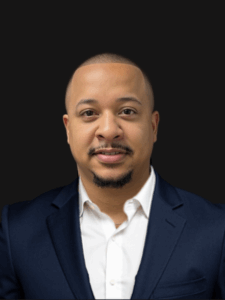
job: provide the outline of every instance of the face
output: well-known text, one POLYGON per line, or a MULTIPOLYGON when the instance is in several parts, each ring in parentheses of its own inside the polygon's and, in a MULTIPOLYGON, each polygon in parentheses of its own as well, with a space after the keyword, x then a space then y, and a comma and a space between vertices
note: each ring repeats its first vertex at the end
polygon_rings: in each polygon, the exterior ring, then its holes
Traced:
POLYGON ((63 121, 66 129, 67 137, 67 141, 77 165, 78 173, 82 180, 101 188, 117 189, 132 186, 134 182, 140 181, 149 178, 150 160, 154 143, 157 139, 157 131, 159 119, 158 112, 151 113, 150 99, 147 96, 145 84, 143 75, 139 68, 128 64, 114 63, 99 63, 81 67, 77 69, 73 77, 68 105, 68 114, 63 115, 63 121), (124 158, 118 163, 110 164, 100 161, 94 152, 103 148, 119 148, 127 152, 124 158), (96 101, 92 103, 84 103, 79 105, 79 102, 85 99, 95 99, 96 101), (138 101, 131 101, 132 98, 138 101), (118 99, 123 99, 123 101, 118 101, 118 99))

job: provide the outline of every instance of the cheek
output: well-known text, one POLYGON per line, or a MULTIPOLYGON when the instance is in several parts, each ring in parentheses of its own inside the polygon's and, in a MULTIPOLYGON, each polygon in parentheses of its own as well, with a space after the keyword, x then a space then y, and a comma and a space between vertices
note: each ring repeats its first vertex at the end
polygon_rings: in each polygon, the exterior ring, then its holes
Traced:
POLYGON ((70 133, 69 137, 70 139, 70 146, 73 153, 75 156, 80 158, 87 155, 88 152, 93 144, 93 134, 90 130, 86 130, 86 129, 80 126, 72 127, 77 129, 75 130, 71 130, 70 133))
POLYGON ((153 140, 153 132, 151 132, 151 128, 149 127, 143 127, 135 133, 132 138, 137 148, 142 154, 143 155, 149 155, 152 150, 153 140))
POLYGON ((148 142, 150 137, 151 137, 152 133, 151 132, 151 128, 145 124, 141 124, 141 125, 131 128, 130 127, 129 134, 129 135, 136 139, 139 142, 144 143, 148 142))

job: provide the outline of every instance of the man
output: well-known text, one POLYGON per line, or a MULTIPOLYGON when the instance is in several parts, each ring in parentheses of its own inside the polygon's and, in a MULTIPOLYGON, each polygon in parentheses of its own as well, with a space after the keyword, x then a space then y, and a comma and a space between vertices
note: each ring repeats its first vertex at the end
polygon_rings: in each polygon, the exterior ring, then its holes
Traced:
POLYGON ((225 246, 224 242, 225 224, 225 212, 224 205, 214 204, 194 194, 172 186, 161 178, 149 163, 158 132, 159 112, 154 111, 154 97, 151 85, 147 76, 136 64, 123 57, 106 53, 90 58, 76 69, 68 85, 66 96, 66 113, 63 117, 68 143, 77 165, 79 177, 67 186, 55 189, 41 195, 32 201, 26 201, 4 206, 2 213, 2 222, 0 230, 0 298, 65 299, 187 299, 225 298, 225 246))

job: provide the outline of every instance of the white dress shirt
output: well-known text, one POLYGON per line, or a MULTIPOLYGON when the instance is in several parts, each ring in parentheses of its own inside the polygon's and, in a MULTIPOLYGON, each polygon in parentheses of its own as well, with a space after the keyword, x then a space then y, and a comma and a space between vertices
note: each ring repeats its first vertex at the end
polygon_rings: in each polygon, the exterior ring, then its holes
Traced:
POLYGON ((127 216, 127 220, 116 229, 114 222, 107 214, 101 212, 98 206, 90 200, 82 183, 82 179, 79 176, 79 198, 80 220, 81 232, 84 255, 86 267, 89 275, 89 278, 93 293, 96 299, 130 299, 132 294, 135 282, 135 277, 138 271, 142 257, 145 241, 153 194, 155 186, 155 172, 151 165, 151 172, 148 179, 137 195, 125 202, 124 207, 124 211, 127 216))

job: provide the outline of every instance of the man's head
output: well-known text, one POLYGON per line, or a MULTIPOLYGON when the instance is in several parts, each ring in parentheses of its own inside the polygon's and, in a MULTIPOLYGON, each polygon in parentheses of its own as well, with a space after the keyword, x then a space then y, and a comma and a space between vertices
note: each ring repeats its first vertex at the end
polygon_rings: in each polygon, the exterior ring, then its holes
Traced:
POLYGON ((150 82, 137 65, 127 59, 110 54, 105 54, 97 56, 86 61, 77 68, 72 77, 68 85, 66 95, 66 106, 67 114, 63 115, 63 120, 67 134, 67 140, 74 158, 77 164, 78 172, 80 176, 100 187, 104 187, 117 188, 122 187, 131 182, 134 175, 134 180, 140 180, 145 176, 149 175, 149 163, 153 148, 153 144, 157 139, 157 132, 159 119, 159 115, 157 111, 153 112, 154 106, 154 97, 150 82), (128 152, 126 156, 120 163, 112 164, 108 164, 100 162, 95 153, 98 149, 115 148, 128 152), (82 100, 94 100, 81 104, 82 100))

